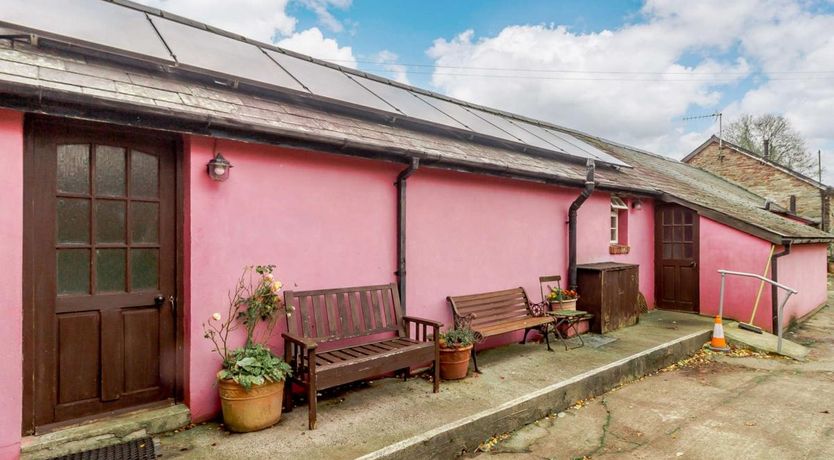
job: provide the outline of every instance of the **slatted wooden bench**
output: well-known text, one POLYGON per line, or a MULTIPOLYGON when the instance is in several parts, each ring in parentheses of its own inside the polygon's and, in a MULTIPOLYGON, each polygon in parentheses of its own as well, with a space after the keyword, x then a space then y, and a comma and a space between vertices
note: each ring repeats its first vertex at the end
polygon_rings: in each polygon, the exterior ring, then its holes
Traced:
MULTIPOLYGON (((484 338, 521 330, 525 331, 523 343, 526 343, 528 333, 534 329, 545 327, 545 338, 548 350, 552 351, 549 341, 547 328, 554 323, 554 318, 548 315, 540 316, 533 316, 528 297, 524 289, 520 287, 513 289, 462 296, 447 296, 456 323, 468 323, 472 330, 484 338)), ((472 355, 475 371, 480 372, 477 363, 475 347, 472 347, 472 355)))
MULTIPOLYGON (((441 323, 434 321, 402 315, 397 284, 383 285, 309 291, 285 291, 285 303, 295 307, 293 314, 287 317, 288 331, 283 334, 285 349, 285 361, 291 365, 293 372, 288 381, 301 386, 306 390, 309 414, 309 429, 316 429, 317 391, 394 372, 400 373, 407 379, 411 368, 432 363, 434 392, 439 392, 439 348, 437 340, 441 323)), ((292 410, 291 385, 284 391, 284 402, 287 412, 292 410)))

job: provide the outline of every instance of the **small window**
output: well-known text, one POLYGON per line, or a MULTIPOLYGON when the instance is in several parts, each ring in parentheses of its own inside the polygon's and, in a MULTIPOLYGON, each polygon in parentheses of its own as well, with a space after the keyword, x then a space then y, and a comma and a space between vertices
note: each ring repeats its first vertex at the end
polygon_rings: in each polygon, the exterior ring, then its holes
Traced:
POLYGON ((611 198, 610 223, 610 243, 613 245, 627 245, 627 232, 628 206, 621 197, 613 196, 611 198))

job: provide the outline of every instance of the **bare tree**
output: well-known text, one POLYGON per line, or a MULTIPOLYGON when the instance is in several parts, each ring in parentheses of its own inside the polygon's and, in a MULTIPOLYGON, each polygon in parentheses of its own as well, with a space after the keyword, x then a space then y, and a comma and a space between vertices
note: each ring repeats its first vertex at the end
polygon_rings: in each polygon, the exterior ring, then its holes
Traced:
POLYGON ((737 119, 730 123, 725 130, 724 137, 731 142, 764 157, 764 141, 769 139, 769 150, 768 159, 799 172, 815 177, 817 173, 817 162, 814 156, 807 150, 805 140, 786 118, 782 115, 766 114, 754 117, 748 114, 743 114, 737 119))

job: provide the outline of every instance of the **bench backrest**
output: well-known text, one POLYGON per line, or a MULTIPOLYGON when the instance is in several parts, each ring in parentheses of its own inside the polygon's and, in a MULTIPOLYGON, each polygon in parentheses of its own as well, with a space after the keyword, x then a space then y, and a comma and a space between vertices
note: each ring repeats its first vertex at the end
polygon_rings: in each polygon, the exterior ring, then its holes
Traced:
POLYGON ((456 318, 474 314, 475 318, 471 321, 470 326, 475 330, 492 325, 499 324, 509 321, 524 318, 530 316, 528 298, 524 288, 519 288, 471 295, 457 296, 451 296, 447 298, 456 318))
POLYGON ((402 336, 401 321, 402 316, 397 285, 393 284, 306 291, 285 291, 285 304, 294 306, 295 310, 287 319, 288 330, 291 334, 324 342, 388 332, 395 332, 402 336))

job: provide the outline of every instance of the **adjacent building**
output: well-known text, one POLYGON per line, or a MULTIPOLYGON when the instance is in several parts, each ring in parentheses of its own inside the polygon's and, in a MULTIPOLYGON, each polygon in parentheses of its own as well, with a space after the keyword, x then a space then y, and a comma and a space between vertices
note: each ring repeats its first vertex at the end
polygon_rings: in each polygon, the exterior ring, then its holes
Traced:
POLYGON ((718 136, 713 136, 686 156, 682 161, 720 176, 770 200, 774 209, 802 219, 807 219, 808 223, 826 231, 831 231, 834 218, 834 208, 832 204, 834 193, 834 188, 755 153, 725 140, 719 140, 718 136))

